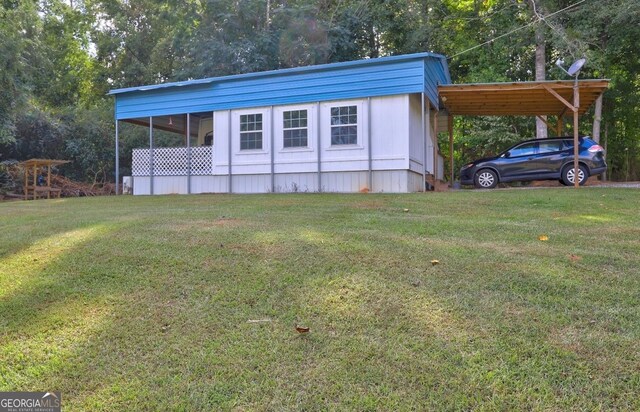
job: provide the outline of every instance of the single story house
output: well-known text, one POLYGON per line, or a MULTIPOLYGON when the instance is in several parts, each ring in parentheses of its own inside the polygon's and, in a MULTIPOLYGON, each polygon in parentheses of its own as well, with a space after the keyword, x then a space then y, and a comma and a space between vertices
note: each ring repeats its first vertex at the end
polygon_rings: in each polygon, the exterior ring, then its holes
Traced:
POLYGON ((135 195, 181 193, 252 193, 306 191, 311 192, 415 192, 425 190, 425 179, 432 176, 443 178, 443 161, 438 151, 437 139, 439 102, 438 86, 451 83, 446 57, 431 52, 405 55, 162 84, 111 90, 110 94, 115 96, 116 144, 118 150, 119 120, 149 127, 149 146, 132 152, 132 187, 135 195), (154 130, 172 131, 185 137, 182 147, 155 147, 154 130))

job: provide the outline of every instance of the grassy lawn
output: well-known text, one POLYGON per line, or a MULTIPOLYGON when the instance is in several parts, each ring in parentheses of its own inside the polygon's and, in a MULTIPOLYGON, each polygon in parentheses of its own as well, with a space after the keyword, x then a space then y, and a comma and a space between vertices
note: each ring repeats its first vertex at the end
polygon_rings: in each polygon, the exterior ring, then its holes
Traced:
POLYGON ((640 410, 640 189, 586 188, 389 195, 356 194, 222 195, 87 198, 0 203, 0 390, 62 390, 64 410, 640 410), (295 324, 311 327, 311 333, 298 335, 295 324))

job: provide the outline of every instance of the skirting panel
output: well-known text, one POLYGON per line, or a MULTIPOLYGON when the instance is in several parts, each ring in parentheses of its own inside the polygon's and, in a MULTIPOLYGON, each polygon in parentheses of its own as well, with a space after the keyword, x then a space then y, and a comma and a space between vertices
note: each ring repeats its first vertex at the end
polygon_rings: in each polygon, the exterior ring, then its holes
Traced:
POLYGON ((424 191, 425 187, 425 184, 423 180, 423 176, 422 174, 413 172, 409 172, 408 175, 408 184, 409 192, 415 192, 424 191))
MULTIPOLYGON (((422 191, 424 187, 421 174, 405 170, 388 170, 384 171, 372 171, 372 183, 370 187, 368 171, 348 172, 323 172, 321 176, 321 185, 318 191, 318 173, 300 173, 278 174, 274 176, 275 185, 272 189, 271 174, 247 175, 236 175, 232 176, 233 193, 265 193, 272 192, 281 193, 304 192, 326 192, 349 193, 368 191, 382 193, 401 193, 422 191)), ((191 176, 191 193, 228 193, 229 176, 191 176)), ((187 178, 183 176, 155 176, 154 181, 154 194, 187 194, 187 178)), ((133 190, 134 195, 150 195, 149 184, 149 177, 134 177, 133 190)))

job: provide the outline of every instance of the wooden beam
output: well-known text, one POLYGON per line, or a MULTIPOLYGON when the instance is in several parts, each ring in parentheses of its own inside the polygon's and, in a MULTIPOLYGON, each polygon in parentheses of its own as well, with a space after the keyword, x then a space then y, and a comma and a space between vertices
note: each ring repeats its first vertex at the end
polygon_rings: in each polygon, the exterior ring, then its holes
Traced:
POLYGON ((551 88, 545 85, 543 85, 544 88, 555 97, 571 110, 575 112, 578 110, 575 106, 571 104, 560 95, 557 92, 551 88))

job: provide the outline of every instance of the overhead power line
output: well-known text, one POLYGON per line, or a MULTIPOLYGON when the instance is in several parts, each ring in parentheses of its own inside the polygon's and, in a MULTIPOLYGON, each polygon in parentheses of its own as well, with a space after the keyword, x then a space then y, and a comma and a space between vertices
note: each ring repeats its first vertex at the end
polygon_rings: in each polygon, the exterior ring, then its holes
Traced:
POLYGON ((499 39, 507 36, 542 21, 546 23, 545 19, 553 16, 573 8, 585 2, 587 0, 581 0, 577 2, 562 9, 555 12, 551 13, 546 16, 540 16, 536 11, 536 15, 539 16, 537 19, 525 25, 493 38, 485 42, 472 47, 468 49, 462 51, 447 58, 449 60, 453 58, 478 48, 491 43, 499 39))

